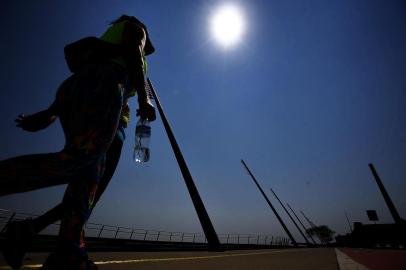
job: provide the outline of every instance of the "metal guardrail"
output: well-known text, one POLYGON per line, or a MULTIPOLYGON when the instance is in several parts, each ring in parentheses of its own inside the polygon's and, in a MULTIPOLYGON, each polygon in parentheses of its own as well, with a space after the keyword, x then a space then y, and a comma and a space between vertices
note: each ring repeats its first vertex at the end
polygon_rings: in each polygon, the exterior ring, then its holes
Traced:
MULTIPOLYGON (((172 232, 160 230, 139 229, 89 222, 85 224, 85 235, 88 237, 92 237, 114 239, 137 240, 146 241, 178 242, 185 243, 207 243, 204 233, 172 232)), ((282 246, 289 246, 290 242, 288 238, 269 235, 237 234, 218 234, 218 238, 222 244, 240 244, 259 245, 282 246)), ((8 210, 0 209, 0 232, 4 232, 7 226, 11 221, 22 220, 29 218, 34 218, 39 216, 29 213, 15 212, 8 210)), ((49 225, 48 228, 41 232, 41 234, 48 235, 57 235, 59 230, 60 222, 49 225)))

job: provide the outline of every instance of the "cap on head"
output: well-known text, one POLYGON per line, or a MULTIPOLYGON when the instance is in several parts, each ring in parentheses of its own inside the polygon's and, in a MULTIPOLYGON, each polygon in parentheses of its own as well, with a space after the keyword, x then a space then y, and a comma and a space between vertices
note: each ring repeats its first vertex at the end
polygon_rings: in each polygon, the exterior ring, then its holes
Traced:
POLYGON ((149 55, 153 53, 155 50, 155 49, 150 40, 147 28, 142 22, 135 17, 134 16, 122 15, 117 19, 111 22, 113 23, 110 24, 114 24, 119 23, 125 21, 127 21, 135 23, 143 28, 146 34, 146 40, 144 49, 145 55, 149 55))

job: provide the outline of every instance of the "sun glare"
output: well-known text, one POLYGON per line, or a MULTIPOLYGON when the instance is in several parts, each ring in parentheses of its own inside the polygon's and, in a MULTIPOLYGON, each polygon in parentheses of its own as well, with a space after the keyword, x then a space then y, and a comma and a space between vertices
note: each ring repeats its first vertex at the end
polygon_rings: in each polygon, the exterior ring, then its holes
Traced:
POLYGON ((236 5, 227 4, 218 8, 214 13, 211 18, 210 23, 210 27, 211 33, 216 41, 221 45, 226 48, 235 45, 240 41, 245 28, 244 19, 241 11, 236 5))

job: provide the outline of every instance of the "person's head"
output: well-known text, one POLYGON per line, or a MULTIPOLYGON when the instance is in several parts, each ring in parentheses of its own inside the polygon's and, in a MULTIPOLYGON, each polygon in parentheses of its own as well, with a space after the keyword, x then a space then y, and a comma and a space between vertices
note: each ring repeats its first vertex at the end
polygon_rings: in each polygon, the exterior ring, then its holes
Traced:
POLYGON ((134 16, 122 15, 117 19, 111 22, 112 25, 126 21, 137 24, 139 26, 144 30, 146 38, 145 42, 145 46, 144 49, 145 55, 149 55, 153 53, 155 50, 150 40, 148 32, 146 26, 139 20, 135 17, 134 16))

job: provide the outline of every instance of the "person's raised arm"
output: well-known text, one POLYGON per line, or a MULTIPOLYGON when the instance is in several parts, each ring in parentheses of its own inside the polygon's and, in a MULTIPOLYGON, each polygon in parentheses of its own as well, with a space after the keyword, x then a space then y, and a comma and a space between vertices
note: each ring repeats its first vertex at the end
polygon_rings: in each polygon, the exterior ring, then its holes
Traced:
POLYGON ((16 126, 21 128, 26 131, 33 132, 35 132, 46 128, 56 120, 58 114, 57 101, 55 100, 48 109, 29 115, 20 114, 15 120, 16 124, 16 126))
POLYGON ((138 95, 139 110, 138 112, 141 118, 146 119, 153 122, 156 118, 155 109, 148 97, 145 86, 144 69, 143 51, 145 45, 146 35, 143 29, 139 26, 135 24, 128 22, 124 30, 123 37, 123 45, 125 53, 126 64, 128 69, 130 85, 131 88, 135 89, 138 95))

